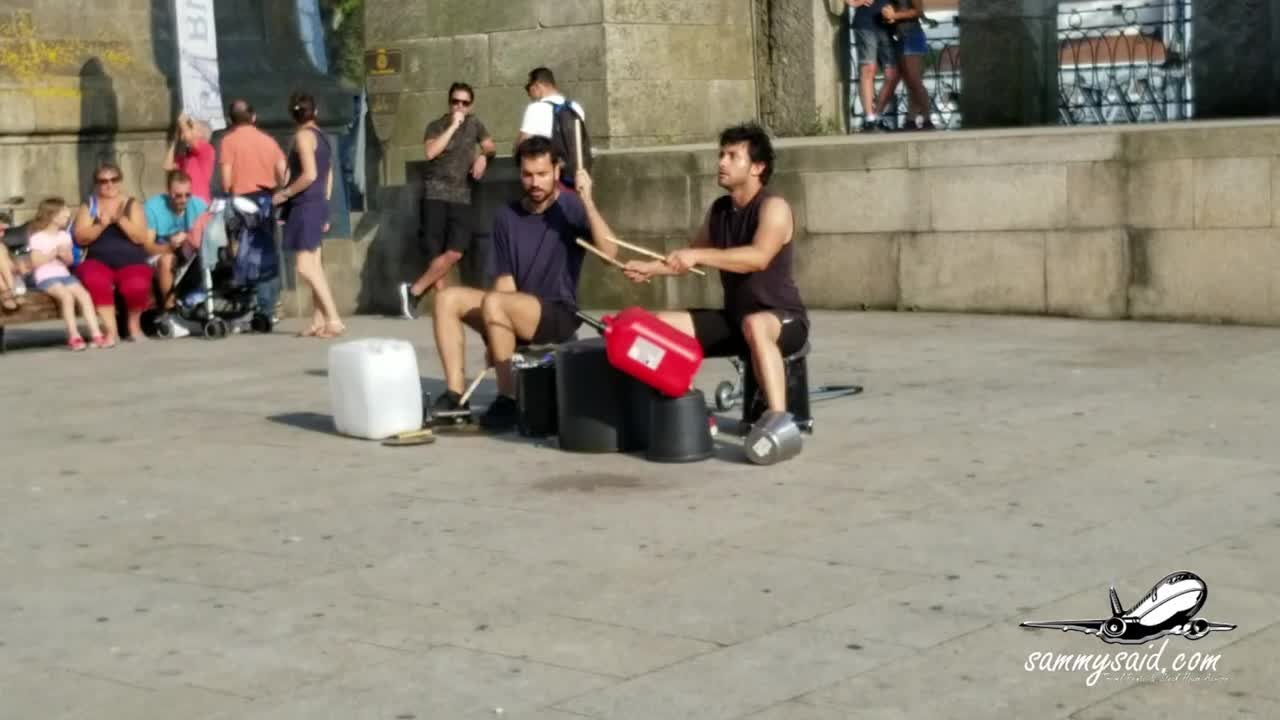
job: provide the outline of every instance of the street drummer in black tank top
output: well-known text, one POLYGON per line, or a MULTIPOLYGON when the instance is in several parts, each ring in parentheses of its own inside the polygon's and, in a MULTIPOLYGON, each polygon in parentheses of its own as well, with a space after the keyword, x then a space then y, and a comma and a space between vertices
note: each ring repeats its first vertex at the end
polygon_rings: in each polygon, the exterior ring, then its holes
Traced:
MULTIPOLYGON (((719 269, 724 296, 724 309, 692 309, 687 311, 658 313, 660 318, 697 339, 708 358, 751 354, 757 381, 765 394, 769 410, 786 411, 783 357, 798 351, 808 342, 808 315, 793 277, 793 215, 788 202, 765 187, 772 173, 774 154, 768 134, 755 124, 727 128, 721 135, 717 183, 729 193, 713 202, 705 221, 690 247, 672 252, 664 261, 632 261, 626 265, 626 275, 637 283, 654 276, 680 275, 697 266, 719 269)), ((581 172, 580 191, 595 236, 611 236, 591 197, 590 177, 581 172)))

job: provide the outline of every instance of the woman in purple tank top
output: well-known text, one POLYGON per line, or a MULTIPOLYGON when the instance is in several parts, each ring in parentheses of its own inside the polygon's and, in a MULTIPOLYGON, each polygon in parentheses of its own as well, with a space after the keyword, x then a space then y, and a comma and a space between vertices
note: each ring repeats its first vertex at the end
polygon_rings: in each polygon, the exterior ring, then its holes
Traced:
POLYGON ((319 128, 316 119, 316 102, 310 94, 295 93, 290 99, 290 114, 298 124, 289 155, 289 184, 273 196, 273 204, 282 205, 285 224, 283 244, 285 250, 296 252, 298 273, 312 290, 314 311, 312 322, 300 335, 312 337, 331 338, 341 335, 345 329, 337 310, 321 261, 321 245, 324 233, 328 230, 328 207, 333 185, 332 152, 329 139, 319 128))

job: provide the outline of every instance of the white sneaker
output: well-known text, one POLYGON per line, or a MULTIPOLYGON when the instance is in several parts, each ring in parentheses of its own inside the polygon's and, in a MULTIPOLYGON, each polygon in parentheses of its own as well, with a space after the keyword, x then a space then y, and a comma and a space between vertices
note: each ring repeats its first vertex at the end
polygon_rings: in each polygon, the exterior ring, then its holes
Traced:
POLYGON ((190 336, 191 332, 185 325, 172 316, 166 316, 163 321, 168 324, 169 332, 169 338, 176 339, 190 336))

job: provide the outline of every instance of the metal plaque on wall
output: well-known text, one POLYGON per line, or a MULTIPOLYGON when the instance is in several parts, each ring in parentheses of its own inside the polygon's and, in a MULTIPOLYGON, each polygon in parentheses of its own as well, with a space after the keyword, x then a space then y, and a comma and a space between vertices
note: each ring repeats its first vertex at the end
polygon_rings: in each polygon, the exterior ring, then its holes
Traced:
POLYGON ((388 141, 395 126, 399 105, 400 93, 396 92, 388 93, 370 93, 368 97, 369 108, 368 112, 372 122, 374 130, 380 140, 388 141))
POLYGON ((377 48, 365 52, 365 58, 366 72, 372 76, 380 76, 397 75, 401 73, 403 66, 403 56, 402 51, 398 49, 377 48))

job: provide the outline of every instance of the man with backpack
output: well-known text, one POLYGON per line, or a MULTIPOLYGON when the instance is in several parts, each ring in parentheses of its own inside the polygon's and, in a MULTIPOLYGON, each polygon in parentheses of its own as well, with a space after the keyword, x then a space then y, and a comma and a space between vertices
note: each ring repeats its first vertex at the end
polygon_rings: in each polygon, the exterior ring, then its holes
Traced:
POLYGON ((579 125, 582 148, 581 165, 590 171, 592 165, 590 143, 585 124, 585 112, 580 104, 565 97, 558 88, 553 72, 545 67, 537 67, 529 73, 526 89, 531 102, 525 109, 520 128, 515 144, 516 149, 529 137, 539 136, 548 138, 563 160, 561 182, 567 189, 572 189, 580 160, 577 156, 575 132, 575 125, 579 125))

